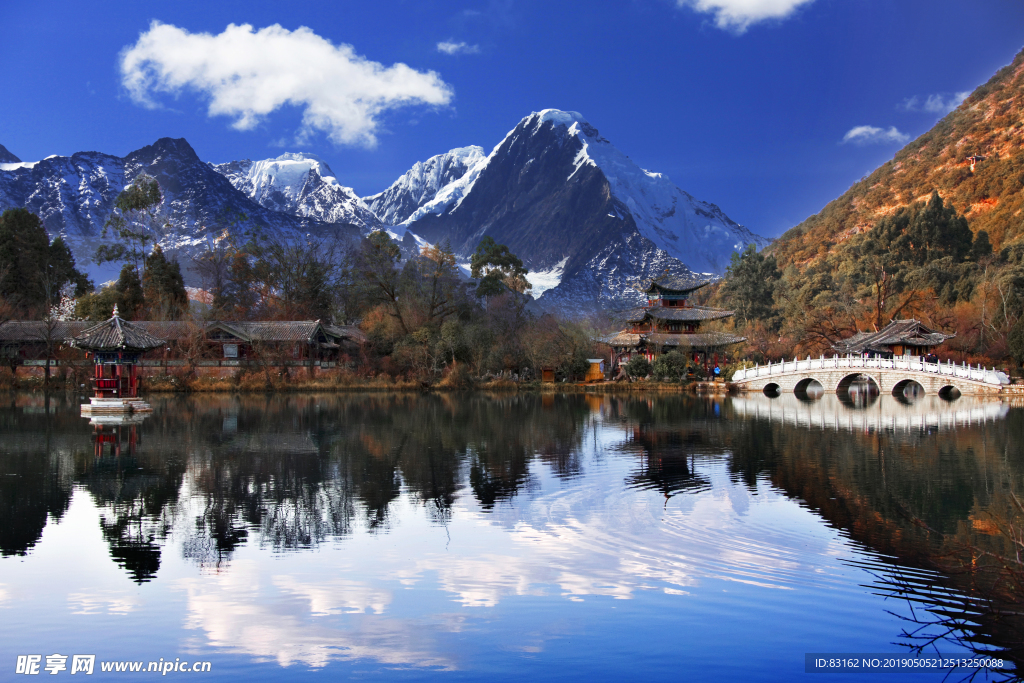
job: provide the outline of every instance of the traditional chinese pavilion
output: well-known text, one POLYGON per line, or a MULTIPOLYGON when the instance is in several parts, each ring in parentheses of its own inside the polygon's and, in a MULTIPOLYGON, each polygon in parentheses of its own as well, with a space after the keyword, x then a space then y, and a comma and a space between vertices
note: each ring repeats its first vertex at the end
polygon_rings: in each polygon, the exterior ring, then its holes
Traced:
POLYGON ((152 336, 145 331, 120 318, 115 304, 112 318, 85 330, 73 339, 74 345, 90 353, 94 359, 95 371, 93 380, 94 392, 89 404, 82 405, 81 414, 85 416, 148 412, 152 410, 151 406, 139 398, 139 369, 141 353, 163 346, 165 341, 152 336))
POLYGON ((860 332, 835 344, 833 348, 843 354, 867 355, 873 357, 892 358, 896 356, 919 356, 931 353, 933 348, 956 336, 933 330, 916 319, 894 320, 880 331, 860 332))
POLYGON ((693 361, 706 365, 717 360, 717 355, 730 345, 741 342, 746 339, 728 333, 701 331, 702 323, 732 317, 733 311, 692 304, 690 300, 694 292, 710 284, 712 280, 698 280, 669 276, 664 276, 650 281, 643 289, 648 301, 647 305, 628 312, 626 321, 629 326, 607 340, 614 351, 615 365, 622 365, 635 355, 642 355, 652 362, 658 355, 682 348, 693 355, 693 361))

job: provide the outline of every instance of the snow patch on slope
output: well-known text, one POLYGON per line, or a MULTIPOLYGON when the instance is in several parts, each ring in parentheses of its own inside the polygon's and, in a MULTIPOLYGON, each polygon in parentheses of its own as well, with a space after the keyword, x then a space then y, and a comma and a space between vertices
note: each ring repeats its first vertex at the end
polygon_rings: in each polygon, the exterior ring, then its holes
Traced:
POLYGON ((37 162, 28 162, 6 163, 0 163, 0 171, 12 171, 20 169, 30 169, 35 167, 40 162, 36 161, 37 162))
POLYGON ((540 297, 543 293, 556 287, 561 283, 568 257, 565 257, 553 267, 545 270, 531 272, 527 274, 526 278, 532 286, 531 294, 535 297, 540 297))

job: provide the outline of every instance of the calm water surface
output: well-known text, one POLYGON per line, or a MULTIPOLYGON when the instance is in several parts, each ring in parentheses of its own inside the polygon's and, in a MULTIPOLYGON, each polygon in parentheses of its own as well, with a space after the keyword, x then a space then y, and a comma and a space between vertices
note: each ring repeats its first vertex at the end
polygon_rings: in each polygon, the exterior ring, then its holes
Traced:
MULTIPOLYGON (((884 397, 857 406, 828 395, 817 401, 757 396, 734 398, 468 395, 315 395, 154 398, 155 413, 137 424, 99 427, 78 416, 77 400, 7 394, 0 412, 0 679, 12 678, 18 654, 95 654, 98 661, 211 661, 203 680, 290 680, 318 673, 334 678, 484 680, 791 680, 804 677, 805 652, 907 653, 911 633, 941 635, 952 618, 956 628, 935 643, 944 655, 990 649, 1010 661, 1018 650, 1016 623, 986 617, 976 583, 942 565, 954 549, 1012 553, 998 527, 1012 515, 1012 494, 1024 500, 1024 410, 995 400, 922 398, 912 403, 884 397)), ((815 674, 813 680, 861 680, 859 675, 815 674)), ((911 681, 942 680, 943 674, 914 674, 911 681)), ((873 674, 871 680, 903 680, 909 676, 873 674)))

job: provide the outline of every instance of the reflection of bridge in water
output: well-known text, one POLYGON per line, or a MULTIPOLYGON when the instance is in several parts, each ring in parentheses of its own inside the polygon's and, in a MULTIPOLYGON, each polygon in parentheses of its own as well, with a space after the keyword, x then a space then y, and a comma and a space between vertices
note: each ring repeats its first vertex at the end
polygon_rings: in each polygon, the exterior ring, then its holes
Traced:
POLYGON ((901 394, 909 385, 918 384, 924 393, 933 394, 944 393, 954 389, 963 394, 998 393, 1002 387, 1011 384, 1005 373, 994 369, 955 364, 950 361, 930 363, 919 357, 907 357, 888 359, 851 356, 826 358, 822 356, 818 359, 793 360, 738 370, 730 380, 740 391, 791 392, 801 393, 815 381, 827 392, 845 393, 851 384, 865 377, 870 378, 882 393, 901 394))
POLYGON ((760 396, 750 397, 737 396, 732 399, 731 404, 736 414, 746 418, 765 419, 801 427, 843 429, 854 431, 907 431, 952 429, 1004 419, 1009 411, 1009 405, 1003 401, 986 398, 965 396, 952 402, 933 396, 910 402, 881 397, 860 408, 833 395, 825 395, 820 400, 807 401, 790 394, 772 398, 760 396))

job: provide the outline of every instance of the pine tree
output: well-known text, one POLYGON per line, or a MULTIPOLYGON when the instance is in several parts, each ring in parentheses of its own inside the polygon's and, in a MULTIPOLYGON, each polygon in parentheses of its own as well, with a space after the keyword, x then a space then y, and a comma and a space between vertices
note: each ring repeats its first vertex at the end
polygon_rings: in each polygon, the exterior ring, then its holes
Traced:
POLYGON ((86 276, 77 270, 74 258, 64 241, 58 236, 51 242, 38 216, 23 208, 5 210, 0 217, 0 297, 21 316, 45 315, 51 307, 60 301, 62 291, 69 282, 74 286, 76 295, 82 295, 92 287, 86 276))
POLYGON ((776 322, 777 312, 774 303, 775 287, 781 276, 774 256, 766 256, 762 253, 758 253, 752 243, 741 253, 733 253, 722 291, 723 295, 735 309, 737 320, 741 322, 764 321, 772 325, 776 322))
POLYGON ((145 305, 151 319, 160 320, 179 320, 188 308, 188 296, 185 289, 179 263, 175 260, 169 261, 165 256, 161 247, 158 244, 145 260, 145 268, 142 283, 145 305))

